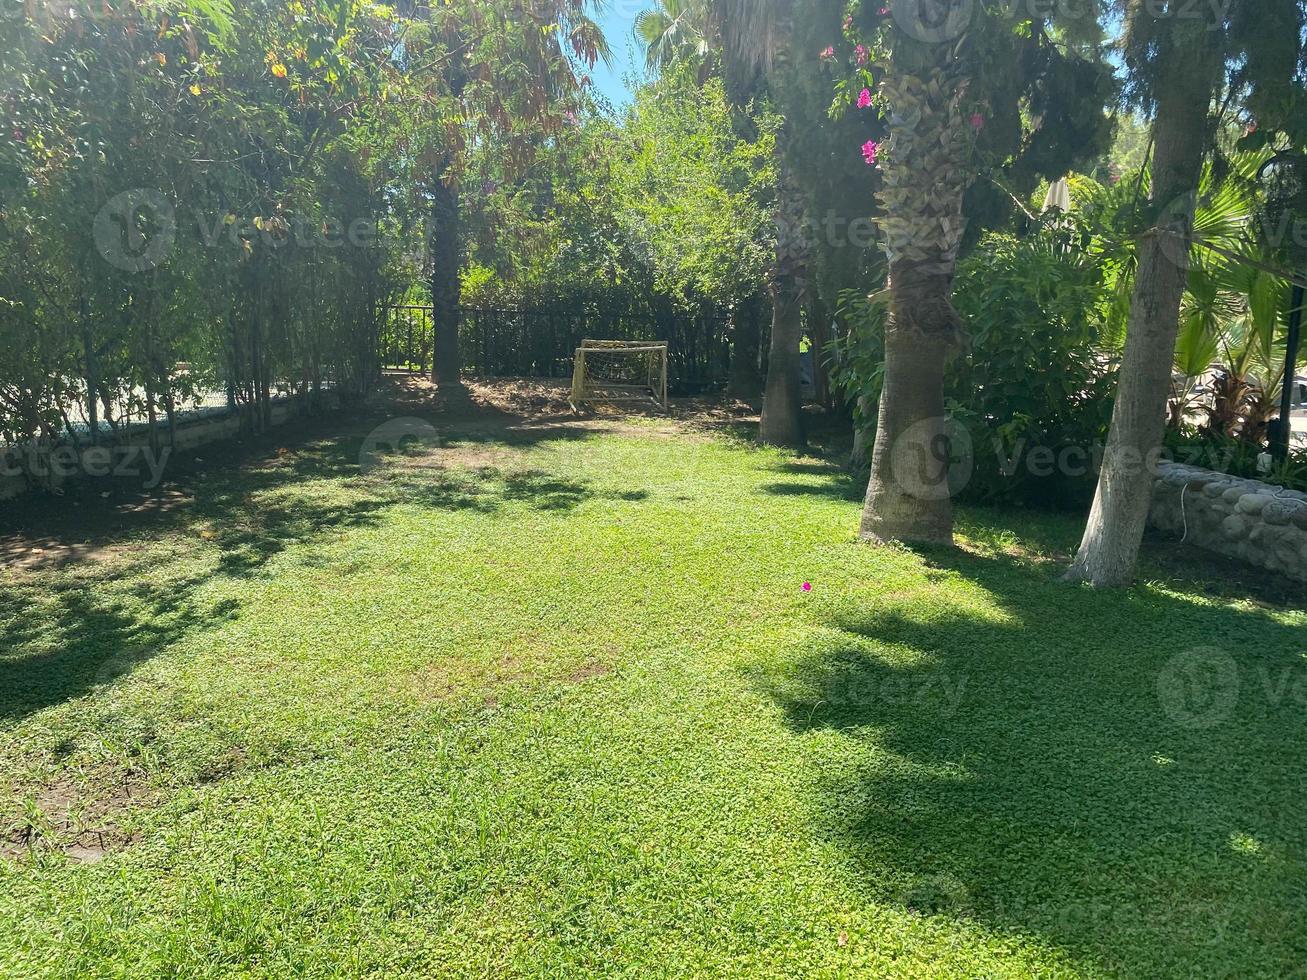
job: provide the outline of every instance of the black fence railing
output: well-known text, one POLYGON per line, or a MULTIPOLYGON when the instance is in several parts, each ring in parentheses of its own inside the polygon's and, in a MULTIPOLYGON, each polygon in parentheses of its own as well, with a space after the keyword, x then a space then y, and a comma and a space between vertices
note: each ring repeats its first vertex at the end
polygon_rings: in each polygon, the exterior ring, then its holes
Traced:
MULTIPOLYGON (((566 308, 514 309, 465 308, 461 311, 460 352, 464 370, 476 376, 570 377, 574 354, 583 339, 666 340, 669 345, 669 384, 679 393, 695 393, 723 386, 729 377, 728 316, 719 310, 697 313, 608 311, 566 308)), ((424 372, 430 371, 434 314, 432 306, 391 306, 384 311, 379 354, 384 369, 424 372)))

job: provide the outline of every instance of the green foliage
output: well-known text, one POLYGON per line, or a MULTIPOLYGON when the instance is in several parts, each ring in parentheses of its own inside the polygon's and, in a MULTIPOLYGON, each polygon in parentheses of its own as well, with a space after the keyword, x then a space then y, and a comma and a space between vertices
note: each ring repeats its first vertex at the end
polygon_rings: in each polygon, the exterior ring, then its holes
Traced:
POLYGON ((656 5, 639 13, 634 23, 634 35, 646 50, 646 66, 651 70, 665 69, 678 64, 692 64, 702 72, 711 67, 716 48, 716 32, 712 23, 706 0, 658 0, 656 5))
POLYGON ((1272 461, 1268 469, 1264 469, 1261 460, 1266 454, 1262 445, 1240 438, 1234 438, 1210 431, 1200 432, 1171 428, 1165 433, 1164 446, 1168 457, 1177 461, 1231 475, 1260 481, 1307 493, 1307 447, 1292 447, 1285 459, 1272 461))
MULTIPOLYGON (((1269 155, 1263 150, 1236 151, 1205 167, 1195 199, 1194 244, 1190 252, 1186 291, 1182 303, 1174 366, 1178 377, 1170 403, 1171 428, 1201 428, 1218 436, 1238 435, 1259 446, 1265 439, 1266 423, 1278 413, 1278 396, 1282 383, 1288 292, 1287 278, 1276 272, 1275 228, 1257 220, 1262 193, 1255 176, 1269 155)), ((1161 204, 1149 199, 1150 180, 1147 168, 1108 185, 1078 174, 1070 178, 1074 221, 1081 234, 1081 242, 1104 272, 1107 303, 1103 338, 1105 350, 1118 353, 1123 346, 1134 283, 1138 238, 1156 221, 1161 204)))
POLYGON ((499 142, 491 140, 469 152, 463 199, 468 264, 463 275, 463 302, 470 307, 529 307, 563 300, 581 303, 600 296, 621 297, 653 292, 651 273, 643 267, 620 227, 611 188, 613 170, 624 147, 617 126, 597 113, 570 123, 534 147, 530 166, 511 178, 502 168, 499 142))
POLYGON ((98 2, 6 9, 0 98, 15 108, 12 131, 0 143, 0 346, 18 356, 0 359, 0 432, 11 440, 75 438, 127 420, 171 416, 197 393, 227 394, 253 429, 266 425, 275 389, 313 398, 332 385, 343 395, 362 393, 374 382, 380 307, 423 275, 423 218, 433 169, 455 180, 463 171, 465 145, 496 140, 503 173, 524 165, 541 135, 558 130, 579 86, 573 70, 606 50, 580 0, 536 4, 529 18, 510 0, 465 0, 406 12, 353 0, 98 2))
POLYGON ((1061 505, 1085 503, 1093 489, 1094 474, 1088 470, 1070 476, 1059 467, 1032 465, 1031 453, 1059 457, 1069 448, 1084 464, 1105 441, 1111 414, 1114 374, 1097 354, 1102 323, 1100 317, 1103 286, 1100 267, 1073 243, 1074 231, 1052 226, 1019 240, 997 234, 987 237, 959 266, 954 300, 970 331, 969 349, 951 364, 946 389, 953 415, 971 431, 977 466, 967 492, 978 499, 1061 505))
POLYGON ((619 224, 630 241, 639 244, 658 290, 686 301, 696 296, 726 303, 756 294, 775 253, 775 231, 771 218, 771 204, 775 191, 775 131, 779 121, 759 108, 750 116, 758 138, 745 140, 738 135, 721 80, 713 78, 699 86, 689 65, 671 70, 639 91, 618 135, 624 151, 614 161, 611 189, 619 224))
POLYGON ((463 300, 469 306, 520 307, 561 304, 619 309, 734 305, 762 289, 777 233, 769 215, 774 191, 774 119, 759 110, 750 121, 756 138, 746 139, 736 133, 736 111, 726 103, 721 81, 710 77, 700 85, 690 66, 674 67, 641 91, 619 120, 591 110, 535 144, 529 167, 511 176, 501 167, 501 143, 489 140, 468 152, 463 193, 469 262, 463 276, 463 300))
MULTIPOLYGON (((1079 245, 1077 231, 1054 222, 1019 240, 1007 234, 990 234, 960 264, 954 286, 955 303, 969 330, 967 347, 949 365, 945 389, 951 416, 967 428, 974 452, 974 473, 965 491, 969 499, 1053 506, 1081 506, 1092 493, 1094 474, 1089 464, 1104 443, 1111 414, 1115 373, 1100 353, 1103 325, 1103 269, 1079 245), (1056 460, 1070 449, 1077 465, 1047 467, 1039 460, 1051 453, 1056 460)), ((884 295, 868 300, 850 291, 842 297, 841 316, 850 324, 849 336, 831 344, 832 378, 855 407, 855 426, 872 427, 883 376, 884 295)))
POLYGON ((884 331, 887 310, 883 302, 853 290, 846 290, 840 293, 837 315, 846 326, 845 334, 830 340, 826 351, 832 385, 844 395, 845 401, 853 407, 855 430, 869 430, 876 425, 875 408, 882 392, 884 371, 884 331))

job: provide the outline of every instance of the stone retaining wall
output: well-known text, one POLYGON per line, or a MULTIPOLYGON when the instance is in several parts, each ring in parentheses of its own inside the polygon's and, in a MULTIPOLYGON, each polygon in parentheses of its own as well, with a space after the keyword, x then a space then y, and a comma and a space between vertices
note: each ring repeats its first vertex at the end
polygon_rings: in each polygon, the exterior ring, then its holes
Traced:
POLYGON ((1158 467, 1149 519, 1151 526, 1176 535, 1201 548, 1307 582, 1307 494, 1245 478, 1236 477, 1180 463, 1162 462, 1158 467))
MULTIPOLYGON (((218 441, 236 438, 240 432, 240 420, 234 412, 179 419, 173 451, 182 451, 218 441)), ((78 478, 31 477, 24 473, 0 472, 0 501, 11 499, 42 485, 58 487, 68 479, 78 478)), ((300 399, 283 397, 273 401, 271 408, 271 422, 274 427, 282 424, 302 413, 300 399)), ((134 426, 114 445, 120 448, 124 446, 146 446, 149 442, 149 431, 143 426, 134 426)), ((324 407, 329 408, 336 404, 333 393, 325 392, 322 397, 324 407)), ((162 446, 169 446, 166 427, 159 436, 162 446)), ((79 458, 84 457, 91 447, 82 447, 77 451, 79 458)), ((83 470, 95 471, 94 467, 78 466, 83 470)), ((17 457, 20 462, 27 458, 25 453, 17 457)), ((10 459, 6 464, 6 469, 13 463, 10 459)))

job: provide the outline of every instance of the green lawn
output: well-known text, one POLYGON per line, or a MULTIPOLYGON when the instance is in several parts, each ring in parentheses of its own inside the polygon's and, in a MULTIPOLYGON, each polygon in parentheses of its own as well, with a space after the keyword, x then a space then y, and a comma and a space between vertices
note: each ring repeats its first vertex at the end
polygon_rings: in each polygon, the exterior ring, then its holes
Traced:
POLYGON ((0 918, 0 971, 8 976, 573 975, 586 971, 655 975, 1071 976, 1307 976, 1307 615, 1214 567, 1150 556, 1144 586, 1099 594, 1056 580, 1079 524, 1059 517, 964 509, 958 552, 873 549, 857 542, 858 491, 831 461, 754 448, 726 430, 649 421, 507 427, 503 418, 440 420, 442 447, 360 475, 360 441, 379 416, 272 443, 238 469, 215 458, 182 473, 156 515, 124 515, 118 500, 87 493, 68 528, 47 504, 14 509, 51 552, 88 540, 77 561, 27 560, 0 573, 0 918), (1216 648, 1214 689, 1176 657, 1196 648, 1216 648))

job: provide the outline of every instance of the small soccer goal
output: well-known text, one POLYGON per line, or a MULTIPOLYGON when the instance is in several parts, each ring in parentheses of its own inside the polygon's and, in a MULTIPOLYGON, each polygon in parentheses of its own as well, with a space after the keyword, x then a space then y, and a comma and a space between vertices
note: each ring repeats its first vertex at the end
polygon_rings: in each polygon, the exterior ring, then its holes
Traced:
POLYGON ((599 401, 651 403, 662 409, 667 410, 668 345, 666 341, 583 340, 575 355, 573 380, 570 404, 574 411, 581 411, 582 407, 599 401))

